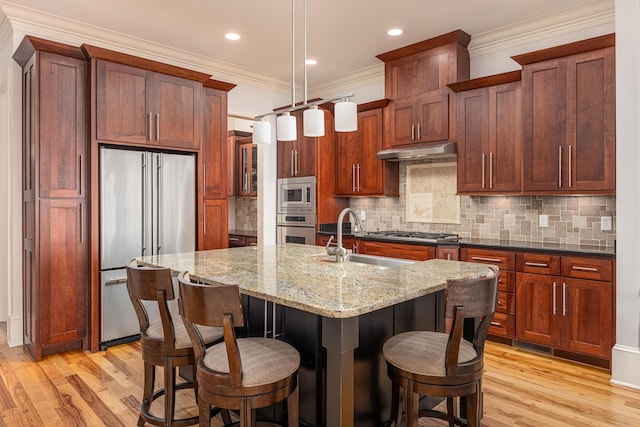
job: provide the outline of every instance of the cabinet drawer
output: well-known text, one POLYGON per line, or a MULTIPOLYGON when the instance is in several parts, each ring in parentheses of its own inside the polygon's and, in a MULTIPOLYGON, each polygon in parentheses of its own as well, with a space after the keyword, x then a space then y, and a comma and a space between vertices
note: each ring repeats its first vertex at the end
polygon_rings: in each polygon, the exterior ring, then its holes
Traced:
POLYGON ((515 292, 515 272, 511 271, 500 271, 498 285, 498 289, 501 293, 504 292, 515 292))
POLYGON ((505 313, 515 315, 515 297, 514 293, 508 292, 499 292, 498 301, 496 307, 496 311, 501 313, 505 313))
POLYGON ((237 247, 242 247, 246 246, 246 238, 245 236, 237 235, 233 235, 231 233, 228 237, 229 246, 230 248, 237 247))
POLYGON ((257 237, 251 237, 247 236, 246 239, 246 243, 245 241, 246 246, 257 246, 257 237))
POLYGON ((593 280, 610 281, 612 280, 612 260, 608 259, 602 259, 583 257, 573 257, 563 256, 561 260, 561 268, 562 276, 587 279, 593 280))
POLYGON ((515 270, 515 253, 509 251, 493 250, 470 248, 463 248, 461 251, 461 260, 465 261, 490 264, 497 265, 501 271, 510 270, 515 270))
POLYGON ((533 253, 518 253, 516 259, 517 271, 521 272, 551 275, 560 275, 560 256, 558 255, 541 254, 533 253))
POLYGON ((513 338, 515 330, 515 316, 499 312, 496 312, 491 323, 489 330, 489 334, 497 335, 502 336, 513 338))
POLYGON ((365 240, 358 240, 358 251, 364 254, 390 257, 422 261, 435 258, 435 247, 431 246, 426 246, 396 243, 381 242, 365 240))

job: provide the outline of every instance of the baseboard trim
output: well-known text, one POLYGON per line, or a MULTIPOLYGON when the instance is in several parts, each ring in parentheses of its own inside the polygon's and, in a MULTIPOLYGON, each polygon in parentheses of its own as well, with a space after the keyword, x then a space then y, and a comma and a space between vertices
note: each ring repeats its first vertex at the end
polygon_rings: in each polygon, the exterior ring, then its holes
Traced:
POLYGON ((615 345, 612 350, 612 368, 611 383, 640 390, 640 371, 637 366, 640 366, 640 349, 636 348, 619 345, 615 345))
POLYGON ((7 320, 7 343, 9 347, 14 347, 23 345, 23 316, 9 316, 7 320))

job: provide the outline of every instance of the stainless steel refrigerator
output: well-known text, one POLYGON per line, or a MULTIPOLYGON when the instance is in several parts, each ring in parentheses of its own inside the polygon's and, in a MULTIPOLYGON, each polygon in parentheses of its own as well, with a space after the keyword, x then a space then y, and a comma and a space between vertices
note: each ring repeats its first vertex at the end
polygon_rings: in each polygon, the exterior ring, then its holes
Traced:
MULTIPOLYGON (((191 251, 195 250, 196 232, 196 218, 195 155, 176 154, 101 147, 100 152, 100 225, 101 326, 101 347, 133 339, 139 334, 139 324, 127 291, 125 264, 133 258, 140 256, 191 251)), ((150 316, 157 316, 157 310, 150 316)))

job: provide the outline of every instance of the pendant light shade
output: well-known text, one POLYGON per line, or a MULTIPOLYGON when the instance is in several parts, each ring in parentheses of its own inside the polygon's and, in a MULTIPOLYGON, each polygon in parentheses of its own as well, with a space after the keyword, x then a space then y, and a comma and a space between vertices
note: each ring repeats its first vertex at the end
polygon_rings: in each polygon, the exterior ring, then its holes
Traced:
POLYGON ((294 141, 297 139, 296 124, 296 120, 294 116, 291 116, 289 112, 286 112, 281 115, 277 117, 276 130, 277 128, 277 140, 282 141, 294 141))
POLYGON ((253 143, 258 144, 271 144, 271 123, 264 118, 253 122, 253 143))
POLYGON ((317 105, 313 105, 308 109, 303 112, 303 118, 304 136, 309 137, 319 137, 324 136, 325 131, 324 128, 324 110, 318 109, 317 105))
POLYGON ((340 132, 349 132, 357 130, 357 104, 347 100, 343 100, 335 104, 334 110, 335 116, 335 131, 340 132))

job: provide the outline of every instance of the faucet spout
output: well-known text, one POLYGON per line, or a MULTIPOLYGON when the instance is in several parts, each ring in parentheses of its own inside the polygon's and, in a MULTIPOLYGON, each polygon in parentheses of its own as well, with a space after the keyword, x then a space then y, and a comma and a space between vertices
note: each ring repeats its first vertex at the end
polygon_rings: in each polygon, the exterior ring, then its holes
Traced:
POLYGON ((342 226, 345 216, 350 213, 355 219, 356 225, 354 231, 359 232, 363 230, 363 228, 359 218, 357 214, 353 209, 349 208, 344 208, 340 213, 337 222, 337 243, 336 247, 331 247, 327 246, 327 255, 335 255, 336 259, 336 262, 340 263, 344 262, 347 254, 347 250, 343 247, 343 243, 342 241, 343 237, 342 226))

